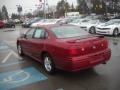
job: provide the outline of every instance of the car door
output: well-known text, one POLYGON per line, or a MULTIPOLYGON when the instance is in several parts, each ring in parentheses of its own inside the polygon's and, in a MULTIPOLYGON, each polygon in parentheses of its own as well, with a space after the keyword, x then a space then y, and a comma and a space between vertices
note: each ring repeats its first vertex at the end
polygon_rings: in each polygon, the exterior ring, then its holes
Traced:
POLYGON ((32 39, 29 40, 30 47, 30 51, 32 51, 32 53, 31 53, 33 57, 39 60, 41 55, 41 53, 44 48, 44 42, 46 41, 47 37, 47 32, 42 28, 36 28, 33 36, 32 39))
POLYGON ((35 30, 35 28, 31 28, 33 29, 28 30, 26 34, 25 35, 25 36, 22 40, 22 41, 21 45, 23 50, 26 54, 31 55, 32 51, 31 50, 31 45, 32 47, 31 42, 32 41, 35 30))
POLYGON ((120 34, 120 22, 118 22, 118 26, 119 32, 120 34))

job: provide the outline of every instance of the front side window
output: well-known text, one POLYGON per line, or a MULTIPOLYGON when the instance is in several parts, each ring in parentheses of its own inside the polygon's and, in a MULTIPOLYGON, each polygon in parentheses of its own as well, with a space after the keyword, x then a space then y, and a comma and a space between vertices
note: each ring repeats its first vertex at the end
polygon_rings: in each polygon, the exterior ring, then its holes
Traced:
POLYGON ((34 33, 34 29, 30 29, 26 34, 26 38, 32 38, 34 33))

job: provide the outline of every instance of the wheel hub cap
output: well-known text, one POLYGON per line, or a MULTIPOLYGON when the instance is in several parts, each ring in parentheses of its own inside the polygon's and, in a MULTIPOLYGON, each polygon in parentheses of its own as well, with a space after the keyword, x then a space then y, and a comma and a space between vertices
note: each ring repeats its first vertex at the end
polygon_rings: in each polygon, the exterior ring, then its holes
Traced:
POLYGON ((44 64, 47 71, 51 71, 52 66, 51 68, 51 62, 49 58, 47 57, 45 57, 45 59, 44 64))
POLYGON ((18 53, 21 54, 21 46, 19 44, 18 49, 18 53))

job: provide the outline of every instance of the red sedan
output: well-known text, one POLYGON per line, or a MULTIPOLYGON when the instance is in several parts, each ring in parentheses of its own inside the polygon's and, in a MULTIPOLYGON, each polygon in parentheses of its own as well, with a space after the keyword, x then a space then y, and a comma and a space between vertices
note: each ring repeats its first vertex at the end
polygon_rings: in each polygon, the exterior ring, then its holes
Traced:
POLYGON ((0 21, 0 28, 4 28, 5 27, 5 23, 2 21, 0 21))
POLYGON ((17 46, 19 55, 28 55, 34 59, 41 62, 48 73, 52 73, 54 72, 56 68, 68 71, 78 71, 84 69, 90 68, 95 66, 99 64, 104 64, 110 59, 111 55, 111 51, 108 46, 108 43, 107 39, 102 36, 95 35, 91 35, 89 34, 85 31, 80 29, 79 27, 70 25, 58 25, 59 24, 55 25, 39 26, 35 28, 31 28, 26 34, 21 36, 17 41, 17 46))

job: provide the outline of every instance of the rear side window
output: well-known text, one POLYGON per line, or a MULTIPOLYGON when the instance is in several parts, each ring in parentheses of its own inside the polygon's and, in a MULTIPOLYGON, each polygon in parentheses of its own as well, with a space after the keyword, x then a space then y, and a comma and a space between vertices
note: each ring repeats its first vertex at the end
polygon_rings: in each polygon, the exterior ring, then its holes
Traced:
POLYGON ((45 38, 45 31, 44 30, 39 28, 40 29, 36 29, 34 34, 33 38, 40 39, 45 38))
POLYGON ((76 26, 61 26, 57 27, 54 27, 50 29, 53 31, 57 38, 64 38, 77 37, 85 35, 89 35, 87 34, 89 33, 76 26))

